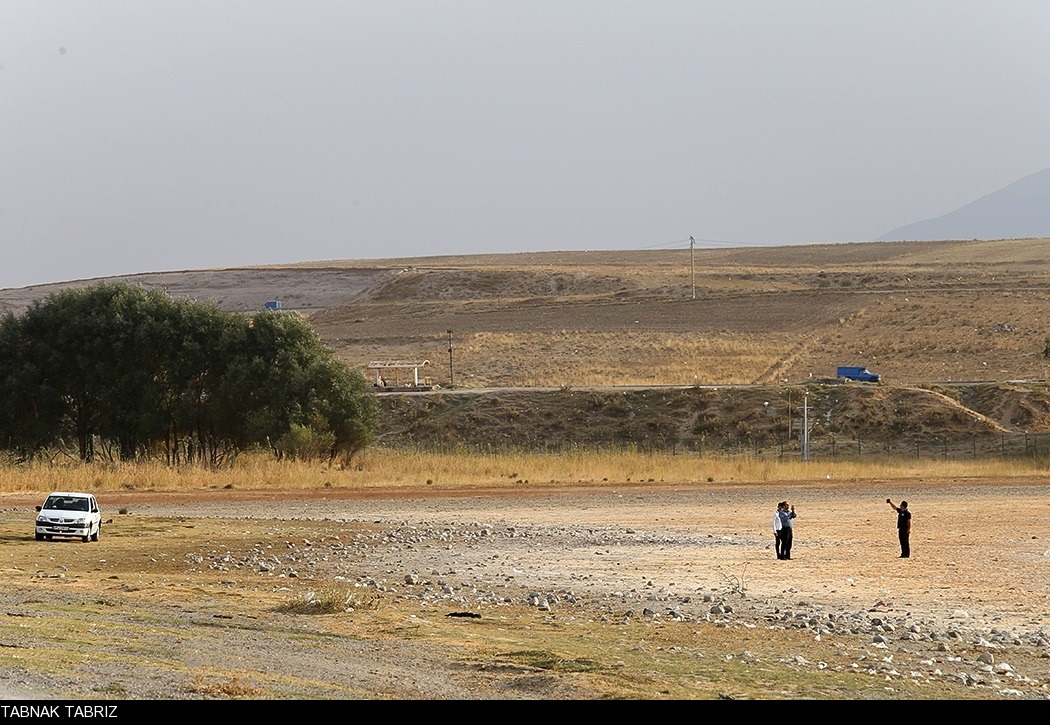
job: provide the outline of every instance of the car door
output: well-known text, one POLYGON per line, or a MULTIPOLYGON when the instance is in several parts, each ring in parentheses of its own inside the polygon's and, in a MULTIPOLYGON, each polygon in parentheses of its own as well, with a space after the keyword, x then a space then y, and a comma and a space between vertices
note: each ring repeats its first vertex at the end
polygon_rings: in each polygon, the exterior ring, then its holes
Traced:
POLYGON ((92 495, 90 498, 90 506, 92 527, 95 532, 98 532, 100 528, 100 523, 101 517, 96 498, 92 495))

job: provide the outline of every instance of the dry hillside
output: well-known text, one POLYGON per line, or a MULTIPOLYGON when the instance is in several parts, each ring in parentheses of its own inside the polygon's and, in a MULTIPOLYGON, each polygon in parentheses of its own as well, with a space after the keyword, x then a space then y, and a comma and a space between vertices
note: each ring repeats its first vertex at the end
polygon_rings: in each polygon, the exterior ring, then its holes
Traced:
MULTIPOLYGON (((1046 385, 1050 360, 1045 352, 1050 314, 1050 239, 871 243, 709 250, 538 253, 403 259, 326 261, 289 266, 155 273, 122 278, 183 296, 211 300, 230 310, 252 310, 279 299, 287 312, 303 314, 341 358, 364 372, 369 361, 388 359, 429 360, 422 373, 443 390, 440 396, 412 402, 385 400, 385 438, 453 442, 514 440, 532 445, 563 444, 584 435, 610 442, 656 441, 688 446, 712 436, 739 445, 776 445, 798 427, 797 402, 809 385, 819 425, 840 439, 892 441, 949 434, 954 438, 1050 431, 1046 385), (884 375, 879 389, 822 385, 840 364, 865 365, 884 375), (657 407, 644 402, 647 393, 625 390, 584 392, 593 386, 667 386, 657 407), (503 390, 469 400, 450 394, 478 387, 503 390), (549 388, 541 397, 513 391, 524 386, 549 388), (763 384, 751 391, 710 387, 763 384)), ((0 291, 0 308, 16 312, 58 288, 97 281, 84 281, 0 291)))

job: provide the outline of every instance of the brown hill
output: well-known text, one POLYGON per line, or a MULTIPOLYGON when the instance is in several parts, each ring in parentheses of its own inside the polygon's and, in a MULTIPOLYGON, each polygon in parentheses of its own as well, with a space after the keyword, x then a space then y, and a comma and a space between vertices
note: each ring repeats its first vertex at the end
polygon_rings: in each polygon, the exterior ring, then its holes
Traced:
MULTIPOLYGON (((789 392, 798 399, 805 384, 837 402, 823 425, 843 436, 931 436, 947 427, 957 436, 1050 430, 1046 387, 1050 265, 1050 239, 985 241, 893 242, 708 250, 564 252, 321 262, 288 266, 156 273, 120 278, 240 310, 259 309, 266 300, 280 300, 285 310, 303 314, 340 357, 359 370, 378 359, 427 359, 423 374, 446 392, 437 398, 389 403, 387 438, 406 435, 415 440, 570 441, 586 434, 609 441, 663 440, 686 445, 713 430, 734 430, 733 441, 777 440, 792 423, 768 412, 773 406, 726 403, 754 395, 786 411, 789 392), (866 365, 885 376, 882 386, 821 386, 842 365, 866 365), (598 386, 673 386, 664 392, 580 390, 598 386), (464 401, 450 391, 494 387, 505 391, 464 401), (553 388, 529 400, 512 388, 553 388), (706 387, 759 385, 754 391, 706 387), (452 407, 476 418, 453 419, 452 407)), ((0 308, 17 312, 54 289, 96 280, 0 291, 0 308)))

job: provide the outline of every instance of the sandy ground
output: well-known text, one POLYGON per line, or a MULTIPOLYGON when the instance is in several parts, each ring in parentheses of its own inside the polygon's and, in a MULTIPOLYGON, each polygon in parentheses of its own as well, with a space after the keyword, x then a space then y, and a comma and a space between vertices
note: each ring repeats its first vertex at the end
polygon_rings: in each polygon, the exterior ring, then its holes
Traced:
MULTIPOLYGON (((962 608, 973 618, 1004 626, 1050 628, 1050 490, 1045 485, 950 482, 787 486, 624 487, 568 490, 509 497, 493 491, 461 497, 449 492, 420 498, 405 490, 393 498, 372 496, 348 498, 329 492, 312 499, 295 496, 232 502, 137 502, 134 508, 139 514, 303 518, 375 522, 430 529, 446 525, 488 531, 486 558, 496 549, 503 557, 498 565, 487 564, 491 579, 509 573, 523 586, 542 589, 566 587, 601 594, 646 584, 686 593, 724 586, 726 578, 740 579, 754 597, 775 598, 788 594, 830 607, 863 609, 877 604, 945 618, 962 608), (797 511, 792 561, 776 561, 772 547, 771 517, 777 500, 790 499, 797 511), (908 499, 913 513, 912 558, 899 560, 895 513, 884 501, 908 499)), ((388 565, 419 571, 440 561, 415 561, 403 550, 388 565)), ((468 551, 448 558, 462 560, 468 551)))
POLYGON ((733 614, 761 621, 784 612, 865 621, 856 636, 860 646, 872 644, 871 618, 882 617, 913 628, 930 649, 949 636, 978 647, 1012 649, 1031 658, 1027 675, 1036 683, 1050 683, 1050 489, 1044 482, 1015 483, 940 481, 775 486, 623 487, 535 492, 527 496, 508 496, 494 491, 419 497, 409 490, 395 497, 342 498, 332 493, 312 500, 299 499, 216 502, 137 504, 140 513, 245 516, 306 518, 383 523, 393 541, 412 539, 413 546, 372 547, 359 552, 380 587, 403 588, 405 575, 440 576, 458 583, 457 592, 472 591, 476 601, 507 595, 582 600, 612 616, 648 608, 658 616, 710 619, 711 596, 735 587, 746 591, 748 607, 733 614), (777 500, 789 499, 798 512, 792 561, 776 560, 772 547, 771 518, 777 500), (912 558, 900 560, 895 514, 885 499, 908 500, 913 513, 912 558))
MULTIPOLYGON (((751 627, 804 627, 849 638, 864 667, 888 650, 916 676, 957 678, 965 684, 988 688, 988 697, 1047 699, 1050 692, 1050 489, 1045 482, 935 481, 770 485, 638 486, 537 490, 416 490, 353 492, 329 490, 312 494, 217 491, 198 495, 130 493, 99 496, 104 509, 127 506, 134 515, 360 522, 379 527, 381 535, 347 544, 349 556, 331 557, 319 546, 294 552, 296 575, 320 580, 340 575, 369 579, 382 591, 444 598, 451 606, 468 609, 529 600, 554 614, 573 605, 612 619, 643 616, 746 624, 751 627), (772 550, 771 518, 777 500, 793 502, 798 513, 792 561, 777 561, 772 550), (907 499, 913 512, 912 559, 900 560, 893 511, 884 501, 907 499), (728 589, 742 592, 730 612, 718 611, 728 589)), ((379 650, 360 674, 348 673, 347 657, 336 677, 373 677, 413 658, 379 650)), ((475 696, 469 683, 438 684, 437 679, 405 697, 462 699, 475 696)), ((282 576, 293 563, 289 561, 252 576, 282 576)), ((238 648, 269 647, 276 644, 245 641, 238 648)), ((477 690, 477 696, 501 697, 488 691, 477 690)), ((205 557, 200 567, 218 565, 205 557)))

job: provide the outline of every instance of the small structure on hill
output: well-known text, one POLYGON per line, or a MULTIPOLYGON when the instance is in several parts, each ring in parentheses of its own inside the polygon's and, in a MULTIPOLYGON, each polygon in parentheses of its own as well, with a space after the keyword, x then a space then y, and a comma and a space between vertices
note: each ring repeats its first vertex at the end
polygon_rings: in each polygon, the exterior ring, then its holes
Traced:
POLYGON ((429 360, 381 360, 369 362, 367 368, 376 372, 373 386, 387 391, 406 390, 431 390, 434 386, 429 377, 420 377, 420 369, 430 365, 429 360), (411 373, 411 380, 407 379, 409 369, 411 373), (401 381, 402 375, 406 379, 401 381))

